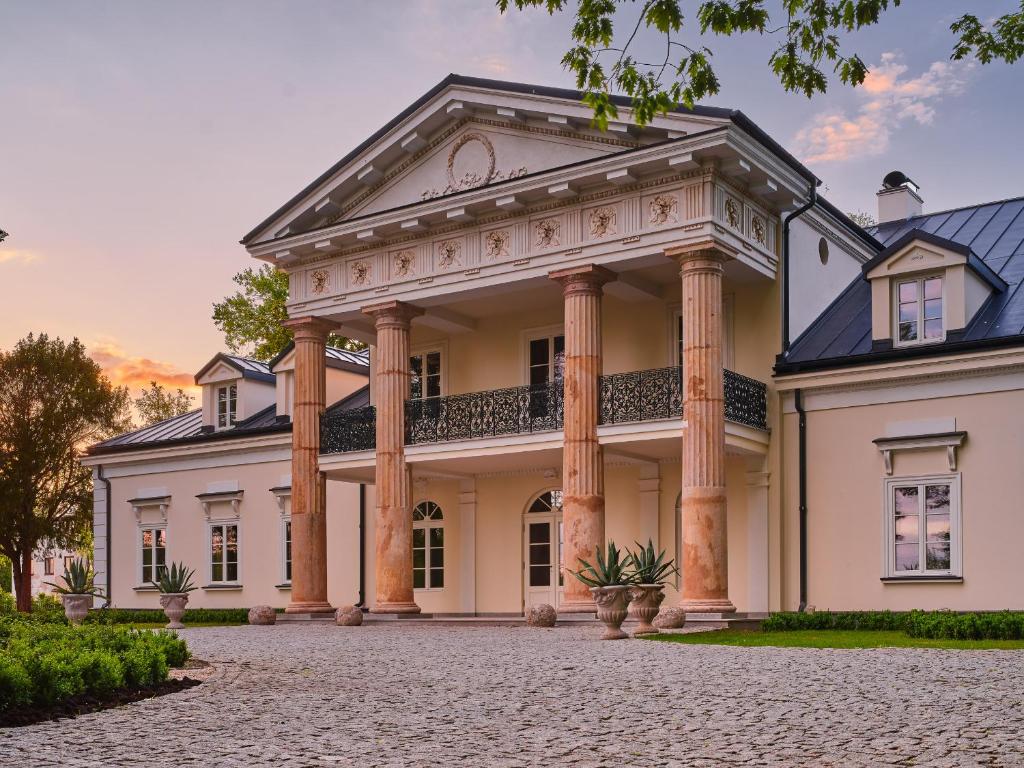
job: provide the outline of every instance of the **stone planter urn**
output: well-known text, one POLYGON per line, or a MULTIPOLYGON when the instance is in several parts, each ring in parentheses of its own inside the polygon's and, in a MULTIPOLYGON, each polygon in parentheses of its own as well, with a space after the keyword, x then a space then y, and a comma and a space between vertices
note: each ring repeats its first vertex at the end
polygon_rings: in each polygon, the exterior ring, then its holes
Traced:
POLYGON ((664 599, 664 584, 640 584, 629 587, 629 594, 630 601, 628 609, 628 614, 639 622, 633 633, 634 636, 656 634, 660 632, 651 622, 658 614, 661 604, 664 599))
POLYGON ((66 617, 73 624, 78 625, 84 620, 93 601, 93 596, 86 594, 63 594, 61 597, 66 617))
POLYGON ((188 593, 165 593, 160 595, 160 603, 169 622, 165 627, 169 629, 181 629, 185 627, 181 621, 184 614, 186 605, 188 601, 188 593))
POLYGON ((597 617, 607 628, 600 639, 607 640, 625 639, 630 636, 621 630, 621 626, 627 615, 627 608, 628 594, 630 587, 625 585, 615 585, 617 586, 591 587, 590 590, 593 595, 597 609, 597 617))

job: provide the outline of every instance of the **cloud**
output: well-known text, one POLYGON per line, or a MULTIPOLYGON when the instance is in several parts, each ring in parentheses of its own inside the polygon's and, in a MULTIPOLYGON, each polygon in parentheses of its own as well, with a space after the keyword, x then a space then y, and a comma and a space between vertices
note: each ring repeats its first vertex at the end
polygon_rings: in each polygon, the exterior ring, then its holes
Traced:
POLYGON ((171 389, 181 388, 188 392, 195 391, 194 375, 180 371, 172 363, 128 355, 124 349, 110 341, 100 341, 90 345, 90 357, 99 364, 108 378, 116 385, 124 385, 135 391, 148 386, 152 380, 171 389))
POLYGON ((33 262, 40 258, 38 253, 28 250, 6 249, 0 249, 0 264, 9 263, 15 263, 28 264, 33 262))
POLYGON ((853 116, 844 110, 831 110, 817 114, 809 124, 798 131, 794 139, 797 156, 806 163, 841 162, 862 157, 882 155, 888 149, 892 134, 909 120, 923 126, 931 124, 935 116, 937 103, 945 97, 958 95, 963 92, 972 65, 968 63, 940 61, 932 63, 925 72, 914 78, 905 79, 908 69, 897 52, 882 53, 880 63, 871 68, 862 85, 855 92, 862 102, 853 116))

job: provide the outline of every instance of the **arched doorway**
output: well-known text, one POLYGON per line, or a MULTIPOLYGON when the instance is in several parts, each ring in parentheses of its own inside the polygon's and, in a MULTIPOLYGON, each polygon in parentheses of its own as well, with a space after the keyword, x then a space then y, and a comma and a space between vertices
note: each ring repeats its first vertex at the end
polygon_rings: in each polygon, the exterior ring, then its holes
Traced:
POLYGON ((562 489, 552 489, 536 495, 528 505, 524 514, 523 539, 524 567, 524 611, 537 604, 549 604, 557 609, 561 601, 564 580, 562 508, 562 489))

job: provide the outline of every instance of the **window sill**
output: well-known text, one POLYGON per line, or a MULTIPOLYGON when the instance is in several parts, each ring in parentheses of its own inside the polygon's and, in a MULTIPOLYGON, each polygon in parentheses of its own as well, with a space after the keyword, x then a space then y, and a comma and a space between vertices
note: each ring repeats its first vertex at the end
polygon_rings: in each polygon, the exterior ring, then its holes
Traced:
POLYGON ((921 575, 895 576, 893 577, 881 577, 880 582, 888 584, 911 583, 931 582, 934 583, 963 583, 963 577, 954 575, 931 575, 923 574, 921 575))
POLYGON ((132 588, 134 592, 159 592, 158 587, 147 585, 140 585, 132 588))
POLYGON ((415 588, 413 593, 426 593, 443 592, 445 588, 443 586, 438 588, 415 588))
POLYGON ((292 586, 291 582, 283 582, 285 583, 275 584, 275 588, 279 590, 291 590, 292 586))
POLYGON ((201 589, 212 591, 224 591, 241 590, 243 589, 243 585, 239 583, 230 583, 218 584, 212 584, 204 585, 201 589))

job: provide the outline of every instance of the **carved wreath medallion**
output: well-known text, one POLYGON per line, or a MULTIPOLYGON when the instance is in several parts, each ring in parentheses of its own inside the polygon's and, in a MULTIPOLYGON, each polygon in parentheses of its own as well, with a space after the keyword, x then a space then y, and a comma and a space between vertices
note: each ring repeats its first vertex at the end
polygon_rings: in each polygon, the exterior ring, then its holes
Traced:
POLYGON ((724 208, 727 222, 732 228, 739 228, 739 211, 737 203, 731 198, 726 198, 724 208))
POLYGON ((368 285, 371 280, 371 268, 370 264, 364 261, 357 261, 351 265, 352 285, 368 285))
POLYGON ((753 216, 751 222, 751 231, 756 242, 761 245, 766 245, 766 227, 764 219, 759 216, 753 216))
POLYGON ((311 275, 311 290, 313 294, 322 294, 328 289, 329 273, 324 270, 315 270, 311 275))
POLYGON ((488 233, 485 238, 485 253, 488 258, 495 260, 509 257, 509 249, 510 233, 506 230, 497 230, 488 233))
POLYGON ((447 270, 453 266, 457 266, 461 265, 460 257, 461 251, 461 242, 457 240, 447 240, 439 244, 438 249, 438 269, 447 270))
POLYGON ((613 207, 603 207, 595 210, 590 214, 590 233, 592 237, 601 238, 607 235, 614 235, 616 232, 616 213, 613 207))
POLYGON ((491 142, 484 134, 473 132, 462 134, 453 144, 447 159, 447 186, 441 190, 434 188, 426 190, 420 196, 424 200, 485 185, 495 181, 518 178, 528 172, 525 166, 504 171, 497 170, 495 150, 491 142), (485 157, 483 167, 461 171, 456 167, 460 153, 472 144, 478 144, 483 150, 485 157))
POLYGON ((404 250, 395 253, 393 257, 394 270, 396 277, 405 277, 415 274, 414 265, 414 252, 411 250, 404 250))
POLYGON ((535 225, 536 243, 536 247, 552 247, 560 245, 560 225, 558 221, 554 219, 546 219, 539 222, 535 225))
POLYGON ((678 202, 676 197, 672 195, 658 195, 649 203, 649 222, 654 225, 659 225, 671 222, 678 222, 678 202))

